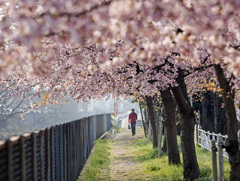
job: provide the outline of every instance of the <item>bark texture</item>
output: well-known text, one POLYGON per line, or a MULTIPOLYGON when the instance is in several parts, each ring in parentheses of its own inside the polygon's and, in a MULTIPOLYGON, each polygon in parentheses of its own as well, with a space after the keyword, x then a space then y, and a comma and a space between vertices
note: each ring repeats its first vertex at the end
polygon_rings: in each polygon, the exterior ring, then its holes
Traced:
POLYGON ((162 91, 160 91, 164 107, 165 115, 165 135, 167 135, 167 141, 166 139, 167 144, 168 158, 169 164, 180 164, 180 159, 178 147, 177 142, 177 136, 175 114, 176 109, 174 105, 174 101, 171 93, 169 89, 162 91))
POLYGON ((146 121, 144 121, 142 109, 141 105, 139 102, 139 107, 141 115, 143 127, 144 129, 144 133, 146 139, 147 136, 147 131, 148 133, 147 129, 148 130, 147 126, 146 121))
POLYGON ((172 90, 175 100, 179 107, 181 124, 181 143, 183 159, 184 175, 184 180, 194 180, 198 178, 200 174, 199 171, 196 154, 194 140, 194 111, 192 107, 191 106, 189 98, 188 98, 186 85, 184 81, 184 77, 183 72, 180 68, 178 71, 179 74, 177 80, 179 85, 177 87, 173 87, 172 90))
POLYGON ((152 97, 148 96, 145 97, 147 98, 145 98, 148 111, 148 114, 152 129, 153 143, 153 148, 157 148, 158 147, 157 132, 156 115, 153 104, 153 100, 152 97))
POLYGON ((236 112, 234 104, 234 92, 231 90, 230 81, 227 80, 224 74, 224 72, 220 65, 216 65, 214 66, 217 78, 221 89, 222 89, 223 97, 225 105, 227 124, 227 132, 228 136, 229 146, 227 146, 226 151, 228 152, 229 160, 231 167, 230 181, 239 181, 240 179, 240 156, 239 145, 237 137, 237 123, 236 112))

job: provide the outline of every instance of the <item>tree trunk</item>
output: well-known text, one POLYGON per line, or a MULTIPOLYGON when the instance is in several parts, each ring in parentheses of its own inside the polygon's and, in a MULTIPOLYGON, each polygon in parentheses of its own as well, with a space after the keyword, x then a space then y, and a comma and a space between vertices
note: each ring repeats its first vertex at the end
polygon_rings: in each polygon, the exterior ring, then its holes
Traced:
POLYGON ((222 90, 225 107, 226 112, 227 126, 227 132, 228 136, 229 146, 227 146, 226 151, 228 152, 229 160, 231 167, 230 180, 233 181, 239 181, 240 179, 240 154, 237 136, 237 123, 236 112, 234 104, 234 92, 232 92, 231 88, 230 83, 226 78, 224 74, 223 70, 219 64, 214 66, 216 74, 220 87, 222 90))
POLYGON ((218 99, 216 93, 212 93, 211 95, 212 95, 214 110, 214 131, 215 133, 219 133, 218 128, 218 99))
POLYGON ((180 159, 177 142, 177 135, 176 128, 175 113, 176 109, 174 105, 174 101, 171 93, 169 89, 165 89, 167 90, 161 91, 160 90, 165 113, 165 135, 167 135, 167 141, 166 139, 167 144, 168 158, 169 164, 180 164, 180 159))
POLYGON ((147 137, 147 133, 146 124, 143 118, 143 115, 141 105, 139 101, 139 107, 141 115, 142 121, 144 131, 145 139, 147 137))
POLYGON ((200 115, 201 117, 200 122, 200 126, 203 128, 201 129, 207 130, 205 129, 207 124, 207 122, 206 124, 207 120, 207 103, 208 105, 207 100, 207 98, 204 94, 203 96, 203 100, 201 102, 201 115, 200 115))
POLYGON ((145 122, 146 132, 148 136, 149 123, 149 120, 147 114, 147 112, 146 107, 143 111, 143 114, 145 118, 145 122))
POLYGON ((149 114, 148 114, 152 129, 153 141, 153 148, 157 148, 158 147, 157 134, 156 119, 156 115, 153 104, 153 100, 152 97, 146 96, 146 103, 148 111, 149 114))
POLYGON ((159 136, 158 151, 158 156, 160 159, 162 148, 162 138, 163 128, 162 117, 160 118, 161 120, 159 122, 159 136))
POLYGON ((183 159, 184 175, 184 180, 194 180, 198 178, 199 178, 199 168, 198 166, 196 154, 194 140, 194 111, 190 104, 189 98, 188 98, 186 85, 184 81, 184 76, 183 72, 180 68, 178 71, 179 74, 177 80, 179 84, 177 87, 173 87, 172 90, 174 96, 177 104, 178 104, 180 113, 181 127, 181 143, 183 159))
POLYGON ((167 151, 167 142, 166 144, 167 140, 166 142, 167 138, 166 134, 166 130, 164 127, 164 135, 163 148, 162 149, 163 153, 166 153, 167 151))

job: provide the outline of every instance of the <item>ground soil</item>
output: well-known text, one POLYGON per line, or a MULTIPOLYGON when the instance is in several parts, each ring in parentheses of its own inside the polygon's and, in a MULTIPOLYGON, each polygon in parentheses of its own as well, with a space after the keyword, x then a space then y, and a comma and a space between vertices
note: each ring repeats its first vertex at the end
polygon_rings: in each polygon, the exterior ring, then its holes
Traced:
POLYGON ((140 176, 133 175, 133 170, 135 174, 137 170, 138 170, 142 169, 138 167, 138 163, 135 161, 133 161, 134 155, 131 154, 131 151, 126 147, 130 144, 131 144, 130 140, 135 140, 139 139, 144 138, 144 136, 142 132, 137 132, 137 134, 133 136, 131 134, 130 130, 125 130, 127 131, 123 133, 119 133, 115 135, 112 135, 112 140, 115 142, 113 142, 111 147, 110 164, 109 169, 110 167, 110 179, 111 181, 134 180, 140 180, 135 178, 140 176))

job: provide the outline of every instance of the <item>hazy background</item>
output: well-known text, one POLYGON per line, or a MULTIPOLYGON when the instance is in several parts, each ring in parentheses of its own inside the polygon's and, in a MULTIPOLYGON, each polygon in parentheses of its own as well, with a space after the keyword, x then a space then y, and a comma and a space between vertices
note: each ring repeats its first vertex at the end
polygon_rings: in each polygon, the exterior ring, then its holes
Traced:
MULTIPOLYGON (((64 104, 54 105, 45 106, 33 111, 33 110, 29 109, 22 114, 24 107, 21 107, 19 102, 15 103, 13 102, 9 103, 7 111, 1 113, 0 122, 0 139, 7 139, 12 136, 22 134, 26 132, 30 132, 63 123, 79 119, 85 117, 93 115, 109 113, 114 113, 114 98, 110 98, 107 100, 103 99, 101 100, 82 103, 76 103, 75 101, 71 100, 64 104), (19 107, 19 111, 14 114, 13 115, 13 111, 17 104, 19 107), (21 115, 25 116, 21 118, 21 115)), ((139 107, 137 103, 132 103, 131 100, 127 100, 120 98, 118 100, 118 109, 119 117, 126 117, 133 107, 134 110, 135 108, 135 112, 139 113, 139 107)), ((0 102, 0 110, 3 110, 6 106, 4 107, 3 103, 0 102)), ((22 104, 27 104, 23 100, 22 104)), ((16 102, 16 98, 14 101, 16 102)))

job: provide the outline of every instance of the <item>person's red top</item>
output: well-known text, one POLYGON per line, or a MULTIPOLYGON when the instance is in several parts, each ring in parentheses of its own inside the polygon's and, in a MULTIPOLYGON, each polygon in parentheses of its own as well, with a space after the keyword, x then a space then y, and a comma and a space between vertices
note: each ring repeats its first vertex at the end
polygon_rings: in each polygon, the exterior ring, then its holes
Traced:
POLYGON ((133 112, 129 114, 129 120, 128 118, 129 122, 130 123, 136 123, 137 118, 137 114, 134 112, 133 112))

